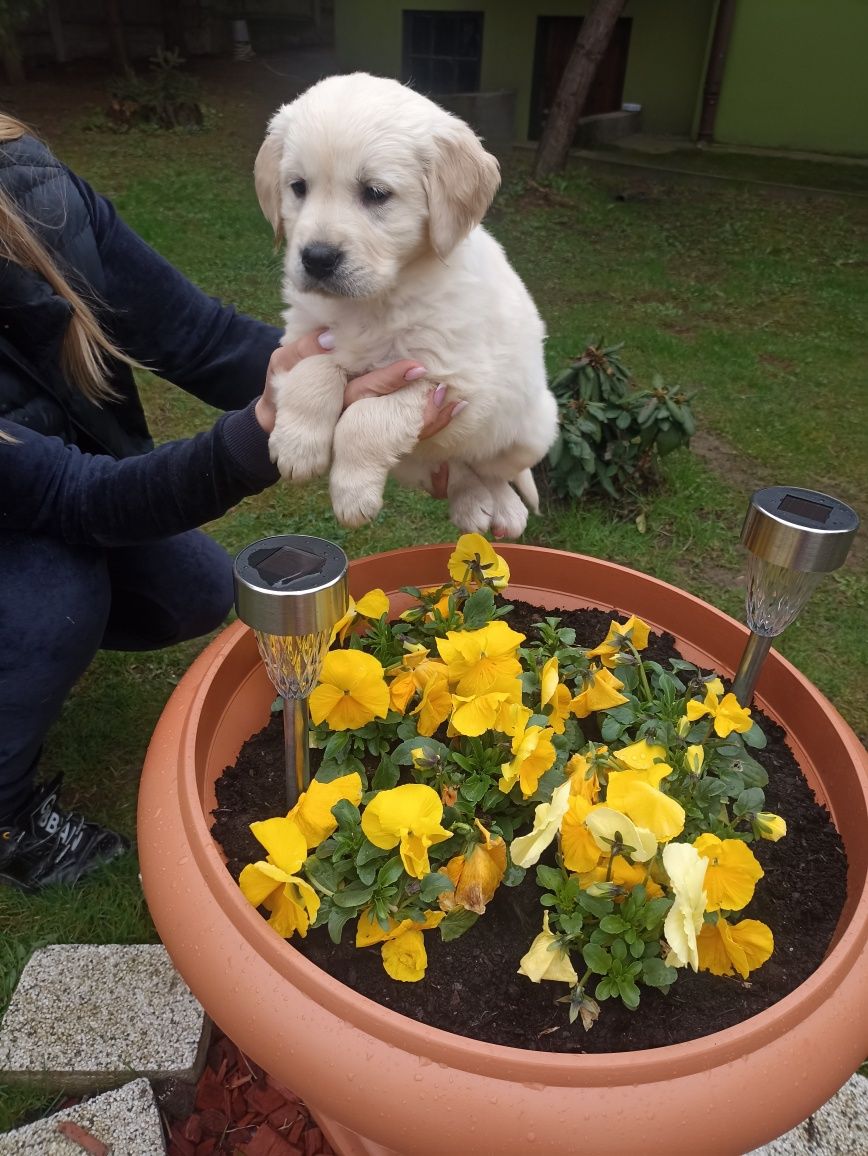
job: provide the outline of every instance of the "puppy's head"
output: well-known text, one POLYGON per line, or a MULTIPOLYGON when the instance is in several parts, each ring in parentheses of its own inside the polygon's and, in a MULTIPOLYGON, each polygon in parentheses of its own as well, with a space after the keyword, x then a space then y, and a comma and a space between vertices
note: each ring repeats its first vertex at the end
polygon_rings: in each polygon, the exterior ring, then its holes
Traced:
POLYGON ((482 220, 499 184, 499 167, 466 124, 398 82, 362 74, 328 77, 276 112, 255 163, 255 182, 260 204, 278 239, 287 240, 286 273, 296 291, 355 297, 374 297, 392 290, 404 266, 431 249, 443 258, 482 220))

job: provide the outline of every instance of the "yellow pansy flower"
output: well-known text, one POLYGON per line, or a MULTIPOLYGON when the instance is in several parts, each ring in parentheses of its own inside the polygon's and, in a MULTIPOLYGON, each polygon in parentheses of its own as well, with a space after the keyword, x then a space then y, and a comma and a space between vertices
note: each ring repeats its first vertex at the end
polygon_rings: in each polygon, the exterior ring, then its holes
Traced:
POLYGON ((355 946, 360 948, 394 939, 408 930, 416 930, 421 931, 436 928, 445 916, 445 911, 426 910, 424 921, 420 922, 406 919, 400 921, 390 920, 389 929, 383 929, 369 907, 360 913, 357 924, 355 946))
POLYGON ((669 775, 673 769, 666 762, 666 748, 660 744, 653 744, 644 739, 612 752, 614 758, 625 767, 632 771, 639 773, 644 780, 654 787, 658 787, 663 778, 669 775))
POLYGON ((527 868, 537 863, 543 851, 553 842, 559 831, 570 802, 570 784, 568 780, 554 790, 550 802, 538 804, 535 810, 534 826, 530 832, 513 840, 510 847, 512 860, 519 867, 527 868))
POLYGON ((624 684, 608 670, 604 668, 590 671, 590 685, 571 701, 570 710, 580 719, 586 717, 595 711, 608 709, 625 703, 629 700, 619 693, 624 684))
POLYGON ((406 873, 421 880, 429 872, 428 848, 451 837, 451 832, 442 827, 443 804, 439 796, 431 787, 421 784, 405 784, 378 793, 363 811, 361 821, 363 833, 375 846, 389 850, 400 844, 400 854, 406 873))
MULTIPOLYGON (((600 785, 598 775, 589 755, 578 753, 571 757, 564 768, 565 774, 569 776, 571 785, 571 793, 582 796, 591 803, 597 803, 600 793, 600 785)), ((607 746, 598 746, 595 753, 597 756, 607 754, 607 746)))
POLYGON ((453 857, 441 870, 454 883, 454 890, 441 892, 438 898, 438 902, 444 913, 459 907, 482 915, 506 872, 507 857, 506 844, 501 836, 492 837, 490 832, 476 819, 476 826, 483 836, 483 842, 476 844, 468 854, 453 857))
POLYGON ((450 682, 459 695, 472 696, 502 689, 504 680, 511 683, 521 672, 521 665, 516 655, 517 647, 525 640, 525 636, 513 630, 502 620, 497 620, 478 630, 468 631, 448 631, 446 638, 436 638, 436 644, 441 658, 448 668, 450 682))
POLYGON ((390 698, 382 665, 374 656, 360 650, 339 650, 327 652, 324 660, 319 682, 311 694, 309 701, 310 716, 317 725, 325 721, 331 730, 338 731, 359 729, 376 718, 385 718, 388 712, 390 698))
POLYGON ((417 716, 417 730, 420 735, 430 737, 449 716, 452 709, 452 701, 445 675, 433 674, 424 683, 421 701, 411 714, 417 716))
POLYGON ((533 712, 530 708, 524 706, 521 701, 522 687, 520 680, 516 679, 513 691, 509 692, 507 698, 500 704, 494 724, 494 729, 511 737, 524 731, 533 712))
POLYGON ((330 645, 338 638, 343 642, 355 620, 359 616, 376 621, 389 612, 390 604, 387 596, 382 589, 377 588, 368 592, 357 601, 350 596, 347 611, 331 630, 330 645))
POLYGON ((682 832, 685 822, 685 811, 679 803, 642 778, 643 772, 629 771, 611 772, 608 779, 606 804, 627 815, 637 826, 651 830, 660 843, 667 842, 682 832))
POLYGON ((340 800, 348 800, 358 807, 362 794, 361 778, 357 771, 325 783, 314 778, 287 817, 289 821, 294 822, 304 837, 308 849, 314 848, 336 830, 338 823, 330 811, 340 800))
POLYGON ((664 891, 648 872, 645 866, 628 862, 623 856, 616 856, 610 871, 608 857, 603 857, 593 869, 579 874, 579 881, 582 888, 587 889, 591 884, 604 882, 608 876, 612 883, 628 892, 638 885, 644 885, 648 899, 663 897, 664 891))
POLYGON ((699 967, 719 976, 731 975, 737 971, 745 980, 750 973, 766 962, 774 951, 774 939, 771 930, 762 922, 751 919, 743 920, 735 924, 730 924, 720 915, 716 921, 704 923, 698 939, 699 967))
POLYGON ((626 815, 606 805, 598 805, 591 808, 586 817, 585 823, 601 851, 610 856, 615 839, 633 849, 624 853, 635 862, 645 862, 653 858, 657 851, 658 842, 653 832, 649 829, 638 826, 626 815))
POLYGON ((598 657, 605 667, 612 667, 616 665, 617 655, 623 647, 619 643, 619 639, 631 631, 630 641, 637 650, 644 649, 648 643, 650 628, 646 623, 634 615, 629 618, 623 625, 612 619, 608 633, 603 642, 594 649, 588 652, 588 657, 598 657))
POLYGON ((384 969, 393 980, 404 982, 416 982, 424 978, 427 965, 427 955, 422 932, 417 930, 408 930, 382 944, 381 953, 384 969))
POLYGON ((518 974, 524 975, 533 982, 538 983, 544 980, 563 982, 573 985, 578 984, 578 976, 570 960, 569 954, 558 944, 557 938, 549 929, 549 914, 546 910, 543 917, 543 930, 535 938, 528 951, 521 959, 518 974))
POLYGON ((738 839, 719 839, 716 835, 705 833, 694 840, 693 846, 708 862, 705 884, 708 895, 707 910, 712 911, 722 910, 737 911, 745 907, 752 897, 757 881, 765 875, 754 854, 744 842, 738 839))
POLYGON ((706 907, 706 893, 704 889, 704 881, 708 863, 691 844, 668 843, 662 853, 663 865, 667 873, 675 897, 664 923, 664 935, 670 950, 665 962, 670 966, 681 967, 689 965, 696 972, 699 967, 697 938, 703 925, 703 918, 706 907))
POLYGON ((456 583, 467 585, 477 585, 480 574, 498 590, 508 585, 510 574, 506 561, 496 553, 492 545, 481 534, 469 533, 460 536, 448 562, 448 572, 456 583))
POLYGON ((452 695, 451 700, 450 734, 456 733, 471 737, 477 737, 494 728, 502 708, 509 700, 508 691, 497 691, 473 696, 452 695))
POLYGON ((560 840, 560 847, 564 865, 569 871, 580 873, 592 870, 601 859, 602 850, 586 825, 586 820, 592 808, 591 803, 581 795, 571 794, 568 799, 568 806, 561 823, 560 840))
POLYGON ((265 906, 270 913, 269 924, 281 937, 289 939, 296 931, 305 938, 310 923, 316 916, 321 902, 314 889, 303 879, 297 875, 307 855, 305 838, 294 822, 287 818, 282 817, 251 824, 251 831, 268 852, 267 860, 249 864, 241 872, 239 883, 242 893, 254 907, 265 906))
POLYGON ((687 745, 685 752, 685 767, 692 775, 699 775, 702 769, 704 762, 705 754, 703 746, 699 744, 687 745))
POLYGON ((534 725, 513 736, 511 746, 513 757, 512 761, 501 765, 502 776, 498 784, 501 791, 507 794, 515 784, 519 783, 523 797, 528 799, 537 789, 541 776, 555 764, 556 752, 551 740, 553 730, 534 725))
POLYGON ((781 816, 768 812, 758 812, 754 818, 754 825, 755 831, 761 838, 772 842, 776 842, 787 834, 787 823, 781 816))
POLYGON ((709 685, 704 701, 690 700, 686 705, 687 718, 692 722, 706 715, 712 716, 715 733, 722 738, 726 738, 733 732, 744 733, 751 729, 752 723, 750 709, 739 704, 733 693, 727 693, 721 700, 709 685))
POLYGON ((572 695, 568 688, 559 681, 559 666, 557 656, 551 658, 544 664, 541 674, 541 705, 544 711, 548 716, 549 723, 556 734, 564 734, 565 726, 565 721, 569 714, 572 700, 572 695))
POLYGON ((390 707, 402 715, 417 691, 416 680, 413 671, 400 671, 389 684, 390 707))

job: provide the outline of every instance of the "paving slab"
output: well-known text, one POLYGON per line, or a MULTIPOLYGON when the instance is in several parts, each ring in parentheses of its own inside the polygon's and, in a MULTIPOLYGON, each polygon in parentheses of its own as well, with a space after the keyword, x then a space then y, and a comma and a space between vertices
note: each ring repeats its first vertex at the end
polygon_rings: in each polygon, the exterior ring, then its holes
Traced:
POLYGON ((198 1078, 204 1063, 210 1025, 200 1005, 176 971, 163 945, 52 945, 34 953, 24 970, 0 1028, 0 1083, 62 1089, 74 1093, 114 1088, 140 1075, 156 1081, 171 1079, 192 1082, 198 1078))
POLYGON ((827 1103, 806 1120, 783 1136, 752 1152, 747 1156, 868 1156, 868 1079, 856 1073, 827 1103))
POLYGON ((58 1126, 64 1123, 75 1124, 95 1140, 101 1142, 110 1156, 165 1156, 166 1151, 159 1113, 148 1081, 140 1077, 120 1088, 98 1095, 80 1104, 8 1133, 0 1134, 0 1156, 82 1156, 89 1151, 99 1151, 96 1147, 86 1148, 76 1141, 74 1130, 67 1136, 58 1126))

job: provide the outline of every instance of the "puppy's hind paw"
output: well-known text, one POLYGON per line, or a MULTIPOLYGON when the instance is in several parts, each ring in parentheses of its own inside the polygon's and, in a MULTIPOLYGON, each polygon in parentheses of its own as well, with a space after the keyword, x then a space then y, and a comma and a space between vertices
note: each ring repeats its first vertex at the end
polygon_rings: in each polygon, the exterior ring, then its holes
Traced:
POLYGON ((493 503, 489 494, 481 494, 478 486, 474 491, 460 493, 450 497, 450 519, 462 533, 477 533, 484 534, 488 532, 491 526, 491 515, 493 503))
POLYGON ((304 433, 297 427, 289 427, 283 424, 277 424, 269 437, 269 455, 284 479, 296 484, 300 484, 327 473, 331 459, 331 445, 330 438, 313 437, 308 433, 304 433))
POLYGON ((356 528, 373 520, 382 509, 383 501, 383 487, 372 483, 361 482, 358 478, 344 482, 333 473, 330 483, 330 495, 333 510, 338 521, 343 527, 356 528))

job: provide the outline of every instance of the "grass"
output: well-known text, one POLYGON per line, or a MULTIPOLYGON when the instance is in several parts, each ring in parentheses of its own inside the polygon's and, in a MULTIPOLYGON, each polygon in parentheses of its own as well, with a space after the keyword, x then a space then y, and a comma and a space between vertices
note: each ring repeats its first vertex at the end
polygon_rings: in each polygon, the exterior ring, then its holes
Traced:
MULTIPOLYGON (((625 341, 624 359, 642 381, 657 371, 668 381, 696 391, 700 454, 680 453, 668 460, 664 487, 642 500, 648 531, 640 533, 630 512, 592 501, 546 510, 530 524, 526 541, 606 557, 680 585, 740 617, 743 561, 736 542, 747 498, 756 485, 784 482, 829 490, 866 511, 868 392, 865 385, 863 320, 868 308, 868 283, 864 275, 864 208, 856 199, 779 199, 766 191, 739 185, 691 187, 577 167, 546 190, 533 187, 518 159, 505 165, 505 184, 489 222, 536 297, 549 329, 548 360, 557 369, 593 335, 625 341)), ((112 135, 81 132, 81 101, 56 90, 34 92, 34 111, 21 107, 66 161, 112 197, 128 222, 203 288, 271 321, 279 317, 279 263, 255 200, 250 173, 266 111, 279 101, 258 90, 237 91, 238 80, 208 89, 213 131, 196 135, 112 135)), ((66 773, 66 801, 133 836, 138 773, 151 731, 172 688, 201 647, 201 642, 150 655, 100 654, 75 690, 45 747, 44 770, 66 773)), ((47 942, 141 942, 156 939, 139 888, 133 855, 73 891, 58 888, 31 899, 0 891, 0 1012, 31 949, 47 942)), ((340 540, 351 556, 454 537, 442 503, 391 488, 384 513, 371 526, 348 533, 336 526, 322 484, 299 490, 278 487, 245 503, 209 528, 230 551, 266 534, 296 529, 340 540)), ((868 584, 863 543, 846 568, 825 582, 779 647, 825 691, 859 733, 868 733, 868 633, 864 629, 868 584)), ((141 390, 157 438, 184 437, 209 423, 208 407, 146 375, 141 390)), ((45 1097, 0 1089, 0 1132, 26 1113, 46 1107, 45 1097)), ((761 172, 774 160, 751 158, 761 172)))

